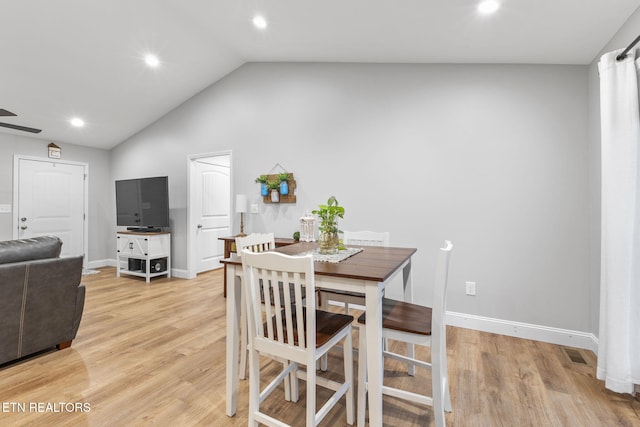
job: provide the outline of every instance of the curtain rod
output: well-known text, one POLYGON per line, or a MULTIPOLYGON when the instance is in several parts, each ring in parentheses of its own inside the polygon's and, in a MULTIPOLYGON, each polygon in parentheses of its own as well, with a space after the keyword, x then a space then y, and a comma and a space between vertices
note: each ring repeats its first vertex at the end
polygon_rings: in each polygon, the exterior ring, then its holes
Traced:
POLYGON ((639 42, 640 42, 640 36, 638 36, 623 52, 616 57, 617 60, 620 61, 624 59, 627 55, 630 50, 639 42))

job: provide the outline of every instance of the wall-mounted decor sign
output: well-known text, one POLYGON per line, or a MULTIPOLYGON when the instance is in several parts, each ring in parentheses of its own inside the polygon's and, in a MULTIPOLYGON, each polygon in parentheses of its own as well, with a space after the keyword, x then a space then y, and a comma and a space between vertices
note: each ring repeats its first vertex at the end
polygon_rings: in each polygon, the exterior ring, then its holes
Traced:
POLYGON ((295 194, 296 184, 293 173, 288 172, 278 163, 272 169, 269 174, 260 175, 260 176, 254 180, 261 185, 261 194, 264 203, 296 203, 296 198, 295 194), (280 172, 277 171, 279 167, 280 172))
POLYGON ((55 144, 51 142, 48 146, 48 156, 49 158, 60 159, 61 157, 61 148, 55 144))

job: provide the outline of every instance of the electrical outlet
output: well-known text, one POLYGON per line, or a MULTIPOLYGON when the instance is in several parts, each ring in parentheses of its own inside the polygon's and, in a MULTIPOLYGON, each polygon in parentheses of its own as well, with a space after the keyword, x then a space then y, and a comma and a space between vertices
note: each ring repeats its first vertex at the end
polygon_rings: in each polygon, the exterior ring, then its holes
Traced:
POLYGON ((251 213, 254 214, 259 214, 260 212, 260 208, 259 204, 251 204, 251 213))
POLYGON ((466 290, 466 295, 475 296, 476 294, 476 282, 472 282, 469 281, 465 282, 466 290))
POLYGON ((4 204, 0 205, 0 213, 11 213, 11 205, 7 204, 4 204))

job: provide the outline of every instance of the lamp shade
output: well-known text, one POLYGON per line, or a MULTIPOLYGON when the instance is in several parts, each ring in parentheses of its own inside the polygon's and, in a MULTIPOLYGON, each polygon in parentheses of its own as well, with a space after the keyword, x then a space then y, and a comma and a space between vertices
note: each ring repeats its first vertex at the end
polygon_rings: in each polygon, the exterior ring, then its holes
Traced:
POLYGON ((237 213, 246 213, 247 211, 247 199, 246 195, 242 194, 238 194, 237 196, 236 194, 236 202, 235 204, 237 213))

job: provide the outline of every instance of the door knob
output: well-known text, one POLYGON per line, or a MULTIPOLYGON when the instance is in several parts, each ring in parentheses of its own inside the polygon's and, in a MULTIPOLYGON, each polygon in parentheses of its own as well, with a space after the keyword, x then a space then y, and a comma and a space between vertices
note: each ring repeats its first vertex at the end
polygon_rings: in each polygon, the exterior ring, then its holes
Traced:
POLYGON ((23 222, 27 221, 27 218, 26 217, 22 217, 21 220, 23 222))
POLYGON ((203 225, 202 224, 198 224, 197 227, 199 229, 203 228, 203 225))
POLYGON ((29 227, 25 225, 24 225, 20 227, 22 231, 23 230, 25 230, 29 227))

